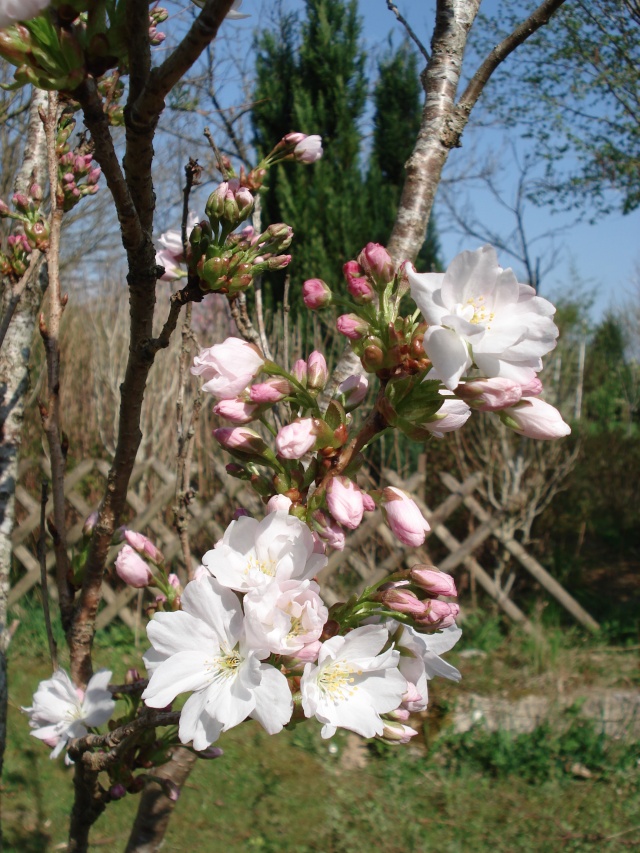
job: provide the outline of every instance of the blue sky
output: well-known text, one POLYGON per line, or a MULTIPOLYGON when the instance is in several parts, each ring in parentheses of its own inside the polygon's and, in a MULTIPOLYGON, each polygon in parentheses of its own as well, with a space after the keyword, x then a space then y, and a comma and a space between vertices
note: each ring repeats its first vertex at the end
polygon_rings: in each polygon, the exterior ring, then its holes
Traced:
MULTIPOLYGON (((585 299, 594 298, 592 313, 595 320, 609 308, 618 308, 633 297, 633 276, 639 274, 640 260, 640 210, 626 216, 613 214, 600 218, 596 224, 573 224, 575 216, 551 212, 548 208, 539 208, 529 205, 526 212, 527 230, 533 237, 550 230, 558 231, 552 245, 542 240, 536 247, 542 253, 556 249, 556 263, 542 283, 542 294, 551 298, 563 295, 576 296, 579 289, 585 299)), ((358 0, 364 23, 364 40, 373 65, 386 46, 390 32, 398 41, 404 32, 387 7, 386 0, 358 0)), ((471 152, 482 155, 486 150, 502 151, 505 143, 504 134, 480 129, 464 133, 461 151, 453 151, 449 159, 449 172, 461 168, 471 152)), ((508 233, 513 225, 488 194, 475 188, 462 186, 457 192, 492 229, 508 233)), ((422 0, 396 0, 399 9, 425 44, 429 44, 433 22, 433 3, 422 0)), ((478 241, 443 229, 445 217, 436 204, 443 259, 446 265, 461 248, 476 248, 478 241)), ((244 0, 242 10, 252 17, 232 25, 246 31, 252 31, 273 4, 270 0, 244 0)), ((514 165, 505 154, 499 177, 505 195, 509 197, 513 192, 517 175, 514 165)), ((487 14, 499 14, 500 0, 485 0, 481 8, 487 14)), ((285 0, 289 8, 304 10, 304 0, 285 0)), ((511 265, 522 277, 522 269, 507 257, 500 257, 505 267, 511 265)), ((526 142, 515 138, 519 153, 525 152, 526 142)), ((522 5, 530 8, 535 5, 529 2, 522 5)))

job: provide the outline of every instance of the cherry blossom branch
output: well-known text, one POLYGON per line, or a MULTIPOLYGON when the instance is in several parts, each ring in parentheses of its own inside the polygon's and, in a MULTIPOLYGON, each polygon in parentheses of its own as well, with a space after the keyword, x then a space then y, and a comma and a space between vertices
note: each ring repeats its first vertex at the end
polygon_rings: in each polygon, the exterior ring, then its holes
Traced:
POLYGON ((181 712, 146 710, 142 715, 104 735, 89 734, 83 737, 71 740, 68 747, 69 756, 75 761, 80 761, 91 771, 99 772, 117 763, 125 751, 130 748, 133 739, 139 734, 147 729, 162 726, 177 725, 181 712))
POLYGON ((40 331, 46 352, 47 374, 47 403, 39 405, 43 427, 48 443, 51 471, 54 529, 54 548, 56 560, 56 579, 63 628, 68 628, 72 617, 73 593, 68 582, 69 562, 66 547, 64 477, 66 462, 66 452, 62 444, 60 417, 60 347, 59 340, 62 315, 67 302, 67 295, 61 296, 59 268, 60 237, 63 214, 59 199, 58 180, 58 158, 56 152, 56 137, 58 118, 58 94, 50 91, 48 98, 48 110, 42 117, 45 130, 50 188, 51 226, 47 254, 49 281, 49 302, 48 319, 40 318, 40 331))

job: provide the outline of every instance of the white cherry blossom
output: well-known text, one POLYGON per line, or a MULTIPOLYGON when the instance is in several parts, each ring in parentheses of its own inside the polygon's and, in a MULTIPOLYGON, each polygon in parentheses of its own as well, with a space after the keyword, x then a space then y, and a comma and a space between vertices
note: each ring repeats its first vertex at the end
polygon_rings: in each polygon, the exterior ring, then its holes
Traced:
POLYGON ((194 750, 203 750, 218 739, 221 733, 241 723, 248 717, 255 719, 271 734, 278 733, 291 718, 293 703, 287 680, 278 669, 262 662, 245 641, 242 608, 237 595, 210 577, 201 577, 187 585, 181 599, 182 611, 157 613, 147 626, 147 634, 154 648, 144 657, 151 676, 142 698, 149 707, 164 708, 183 692, 193 692, 180 712, 179 737, 182 743, 192 742, 194 750))
POLYGON ((519 283, 512 270, 500 268, 494 248, 487 245, 476 251, 466 251, 456 256, 444 274, 436 273, 419 274, 408 264, 407 271, 413 297, 429 326, 425 334, 424 348, 433 365, 428 378, 439 379, 452 391, 463 376, 474 363, 485 377, 505 377, 524 385, 532 380, 542 367, 541 357, 555 347, 558 330, 552 320, 555 309, 551 303, 537 295, 532 287, 519 283))
POLYGON ((419 633, 409 626, 400 626, 392 620, 388 620, 385 625, 393 637, 396 646, 401 654, 399 665, 400 671, 407 681, 410 688, 403 704, 411 712, 425 711, 428 701, 428 681, 437 675, 456 681, 461 680, 461 673, 454 667, 439 657, 451 649, 458 641, 462 633, 461 629, 454 625, 432 634, 419 633))
POLYGON ((97 727, 107 722, 114 710, 115 702, 108 688, 112 673, 106 670, 101 670, 93 675, 84 691, 74 685, 66 671, 59 669, 50 678, 40 683, 33 697, 33 706, 21 709, 29 715, 29 725, 33 730, 31 734, 53 748, 50 757, 57 758, 71 739, 85 736, 90 728, 97 727))
POLYGON ((290 656, 294 655, 308 645, 318 640, 328 617, 328 610, 320 597, 320 588, 317 583, 309 580, 300 581, 294 580, 279 582, 275 579, 264 589, 254 589, 245 596, 243 603, 246 619, 245 624, 248 643, 255 649, 259 657, 265 657, 271 653, 290 656))
POLYGON ((229 525, 221 541, 203 556, 203 565, 224 586, 242 592, 248 592, 252 589, 265 590, 272 580, 276 579, 280 582, 291 580, 301 581, 310 579, 326 565, 327 558, 314 552, 314 541, 310 530, 301 520, 281 510, 268 514, 262 521, 247 517, 241 517, 229 525))
POLYGON ((392 648, 380 654, 389 639, 388 631, 380 625, 366 625, 356 629, 345 636, 335 636, 323 643, 319 653, 317 665, 306 663, 300 686, 303 710, 307 717, 315 716, 323 725, 321 732, 323 738, 332 737, 338 727, 348 729, 368 738, 383 734, 385 724, 380 715, 398 708, 407 689, 407 682, 398 669, 399 652, 392 648))

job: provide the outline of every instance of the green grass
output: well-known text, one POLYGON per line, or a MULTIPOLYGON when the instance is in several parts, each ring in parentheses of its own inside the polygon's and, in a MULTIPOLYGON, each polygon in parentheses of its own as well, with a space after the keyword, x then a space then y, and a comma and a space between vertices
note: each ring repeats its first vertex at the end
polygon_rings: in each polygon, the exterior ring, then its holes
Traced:
MULTIPOLYGON (((367 760, 363 769, 349 759, 358 740, 342 732, 330 742, 323 741, 314 722, 270 738, 254 723, 243 724, 220 739, 226 755, 219 760, 198 762, 177 805, 163 850, 178 853, 262 851, 266 853, 422 853, 512 853, 516 851, 624 851, 640 846, 640 804, 637 745, 608 741, 572 710, 557 726, 543 725, 530 734, 515 736, 476 729, 456 736, 446 727, 447 711, 459 691, 483 685, 500 694, 531 679, 540 688, 539 660, 518 634, 506 636, 498 625, 470 625, 464 647, 492 649, 487 658, 453 659, 465 675, 462 686, 436 681, 431 689, 435 720, 427 751, 423 744, 392 748, 374 742, 357 752, 367 760)), ((5 764, 3 822, 6 849, 20 853, 63 850, 72 795, 71 772, 61 761, 49 761, 47 749, 32 737, 18 706, 28 704, 37 682, 51 674, 36 610, 22 609, 22 623, 10 652, 10 735, 5 764)), ((615 656, 618 675, 612 674, 610 663, 597 664, 594 642, 569 636, 553 657, 594 681, 627 679, 626 656, 615 656)), ((129 796, 109 806, 92 831, 93 850, 123 850, 138 798, 129 796)), ((129 631, 119 628, 103 633, 96 648, 97 665, 112 666, 117 679, 138 660, 129 631)))

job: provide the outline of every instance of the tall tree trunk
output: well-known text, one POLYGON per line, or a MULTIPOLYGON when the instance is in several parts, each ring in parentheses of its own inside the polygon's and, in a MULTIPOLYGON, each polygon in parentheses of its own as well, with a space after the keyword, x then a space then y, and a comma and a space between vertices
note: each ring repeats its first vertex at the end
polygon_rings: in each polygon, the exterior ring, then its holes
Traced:
MULTIPOLYGON (((7 603, 9 590, 12 549, 11 540, 15 516, 15 491, 18 473, 18 456, 20 447, 25 397, 28 386, 28 365, 35 324, 46 285, 46 267, 39 265, 34 269, 16 306, 0 350, 0 772, 1 776, 6 739, 7 691, 7 650, 10 638, 7 622, 7 603)), ((43 127, 38 110, 46 104, 46 93, 35 89, 32 98, 24 162, 16 179, 15 190, 27 195, 34 180, 42 186, 46 172, 46 158, 43 127)), ((11 288, 3 287, 1 302, 2 318, 12 309, 13 292, 11 288)))

